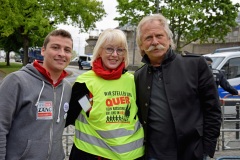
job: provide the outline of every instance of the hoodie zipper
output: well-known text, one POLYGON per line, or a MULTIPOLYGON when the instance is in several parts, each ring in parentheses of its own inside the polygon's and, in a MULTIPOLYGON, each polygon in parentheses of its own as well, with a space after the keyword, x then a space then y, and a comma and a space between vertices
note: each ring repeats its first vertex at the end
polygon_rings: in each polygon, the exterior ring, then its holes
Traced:
POLYGON ((55 87, 53 87, 54 99, 52 110, 53 112, 53 117, 50 129, 50 138, 48 150, 48 155, 47 160, 49 160, 50 154, 51 154, 53 139, 53 126, 55 121, 54 120, 55 110, 56 98, 56 94, 55 87))

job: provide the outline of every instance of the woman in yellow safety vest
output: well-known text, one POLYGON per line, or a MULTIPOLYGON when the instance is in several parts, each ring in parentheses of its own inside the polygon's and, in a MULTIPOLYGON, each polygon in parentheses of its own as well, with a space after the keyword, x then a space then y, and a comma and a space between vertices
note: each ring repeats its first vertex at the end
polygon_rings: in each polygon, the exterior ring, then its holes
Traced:
POLYGON ((92 69, 78 76, 73 86, 69 109, 67 118, 66 125, 72 124, 75 125, 75 132, 74 141, 69 160, 92 160, 97 159, 128 160, 141 159, 144 153, 143 139, 144 135, 142 126, 139 121, 137 114, 138 109, 135 102, 136 98, 134 78, 132 74, 127 72, 126 68, 128 65, 128 48, 125 34, 120 29, 106 29, 99 37, 93 52, 92 64, 92 69))

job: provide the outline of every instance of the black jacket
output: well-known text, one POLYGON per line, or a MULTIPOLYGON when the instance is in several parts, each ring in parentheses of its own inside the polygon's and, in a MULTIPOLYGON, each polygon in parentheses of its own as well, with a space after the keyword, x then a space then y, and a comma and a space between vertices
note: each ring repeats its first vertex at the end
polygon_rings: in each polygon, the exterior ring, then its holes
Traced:
MULTIPOLYGON (((220 133, 221 119, 221 110, 219 102, 217 90, 211 71, 208 67, 205 60, 202 56, 186 55, 185 56, 176 54, 170 49, 167 54, 167 58, 162 63, 163 80, 168 103, 171 111, 177 136, 178 154, 178 160, 195 160, 202 159, 203 153, 207 153, 211 157, 213 157, 218 137, 220 133)), ((137 98, 137 104, 139 108, 139 118, 143 125, 144 126, 145 134, 147 134, 146 127, 148 123, 148 109, 151 105, 150 99, 153 75, 152 72, 152 67, 148 64, 146 64, 135 72, 135 78, 137 98)), ((145 55, 144 60, 149 58, 145 55)), ((161 136, 158 141, 161 143, 161 136)))

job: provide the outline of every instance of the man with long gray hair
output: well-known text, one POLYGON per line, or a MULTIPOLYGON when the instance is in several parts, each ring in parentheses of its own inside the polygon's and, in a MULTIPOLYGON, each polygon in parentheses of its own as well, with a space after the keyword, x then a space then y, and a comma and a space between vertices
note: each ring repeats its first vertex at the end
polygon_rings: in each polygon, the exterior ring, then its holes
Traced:
POLYGON ((140 120, 143 125, 145 133, 146 157, 147 160, 202 160, 214 156, 217 139, 220 133, 221 119, 221 111, 219 102, 217 89, 211 72, 209 69, 204 57, 196 55, 181 55, 174 52, 173 36, 165 17, 159 14, 148 16, 143 18, 138 25, 136 38, 139 50, 143 58, 141 62, 145 63, 142 67, 135 72, 135 79, 137 95, 137 104, 139 108, 139 116, 140 120))

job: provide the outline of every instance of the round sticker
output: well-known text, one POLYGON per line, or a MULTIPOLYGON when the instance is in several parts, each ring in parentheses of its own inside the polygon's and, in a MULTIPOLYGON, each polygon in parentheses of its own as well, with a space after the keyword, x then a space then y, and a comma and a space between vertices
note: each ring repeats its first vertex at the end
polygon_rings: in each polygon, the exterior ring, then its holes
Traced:
POLYGON ((63 108, 66 113, 69 109, 69 104, 66 102, 63 107, 63 108))

